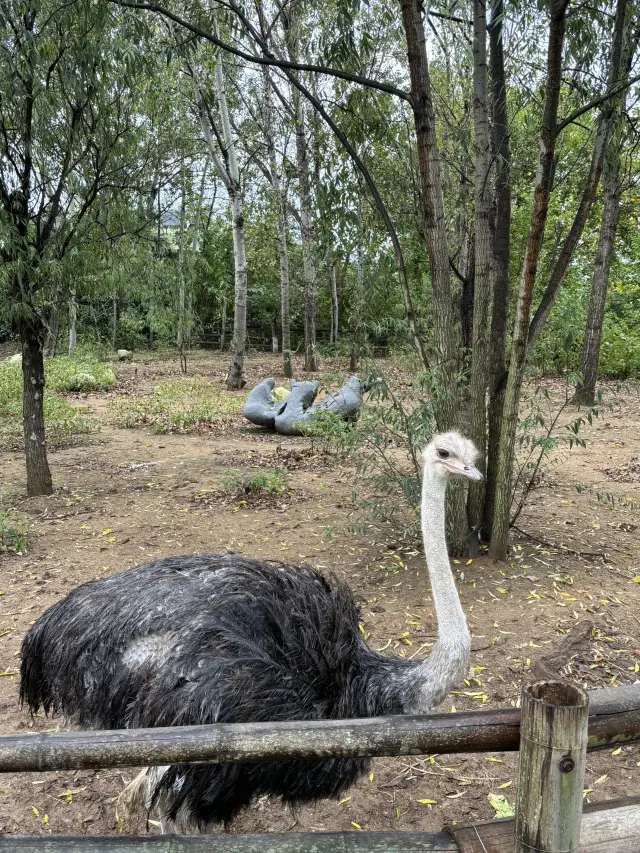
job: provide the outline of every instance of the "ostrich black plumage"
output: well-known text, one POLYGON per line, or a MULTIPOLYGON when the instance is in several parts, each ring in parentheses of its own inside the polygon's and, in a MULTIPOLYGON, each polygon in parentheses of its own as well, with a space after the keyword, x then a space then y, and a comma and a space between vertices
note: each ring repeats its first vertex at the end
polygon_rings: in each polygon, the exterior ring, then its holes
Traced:
MULTIPOLYGON (((31 628, 22 645, 21 698, 33 711, 60 712, 87 728, 145 727, 233 722, 350 718, 429 711, 464 677, 469 655, 469 634, 449 565, 444 537, 444 496, 450 475, 479 479, 474 446, 455 432, 434 438, 424 451, 422 522, 433 597, 438 619, 438 638, 427 660, 419 662, 382 656, 368 648, 359 629, 359 610, 347 585, 312 569, 256 561, 235 555, 198 555, 163 559, 81 586, 48 610, 31 628)), ((152 769, 142 776, 146 802, 157 806, 163 819, 181 828, 228 822, 256 795, 273 794, 292 804, 340 795, 370 766, 367 759, 300 760, 214 765, 180 765, 152 769)))

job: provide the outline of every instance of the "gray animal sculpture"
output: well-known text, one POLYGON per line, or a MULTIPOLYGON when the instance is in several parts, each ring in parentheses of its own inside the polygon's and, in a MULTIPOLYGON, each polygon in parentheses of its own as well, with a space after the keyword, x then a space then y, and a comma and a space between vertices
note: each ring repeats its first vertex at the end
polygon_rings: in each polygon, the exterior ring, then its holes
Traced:
POLYGON ((272 393, 275 386, 275 379, 267 378, 252 389, 242 410, 244 417, 251 422, 259 426, 275 429, 275 417, 284 407, 286 402, 279 402, 275 400, 272 393))
POLYGON ((278 433, 286 435, 302 435, 301 425, 309 418, 309 412, 320 387, 318 382, 306 381, 301 382, 291 381, 291 394, 287 398, 283 407, 275 418, 275 428, 278 433))
POLYGON ((310 422, 320 411, 332 412, 348 420, 354 420, 363 404, 363 394, 371 389, 376 380, 362 380, 353 375, 340 390, 328 396, 316 406, 312 405, 319 387, 318 382, 292 382, 291 395, 283 402, 279 402, 274 399, 272 393, 275 386, 275 380, 271 378, 264 380, 252 390, 242 411, 246 418, 257 425, 275 429, 279 433, 287 435, 299 435, 304 433, 304 424, 310 422))
MULTIPOLYGON (((448 557, 445 536, 445 494, 450 478, 482 479, 475 465, 477 449, 456 431, 434 437, 424 450, 421 520, 430 587, 437 620, 437 639, 425 660, 388 657, 368 647, 359 628, 359 611, 354 594, 344 582, 313 569, 257 561, 240 555, 187 555, 162 559, 82 585, 48 609, 29 630, 22 645, 20 696, 32 711, 59 712, 86 728, 118 728, 284 720, 356 718, 397 714, 430 713, 465 676, 470 655, 470 636, 448 557)), ((218 822, 228 823, 255 796, 274 795, 293 805, 339 795, 370 768, 369 758, 335 758, 212 764, 179 764, 144 769, 132 784, 130 802, 157 807, 167 829, 202 830, 218 822)))

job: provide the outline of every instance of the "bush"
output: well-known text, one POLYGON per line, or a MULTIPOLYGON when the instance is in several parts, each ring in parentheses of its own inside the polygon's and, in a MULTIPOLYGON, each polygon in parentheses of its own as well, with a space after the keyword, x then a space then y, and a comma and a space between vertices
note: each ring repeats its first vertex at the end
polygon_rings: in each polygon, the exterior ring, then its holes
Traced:
POLYGON ((279 468, 275 469, 267 469, 254 473, 232 470, 226 473, 222 478, 221 483, 224 490, 235 496, 256 495, 262 493, 279 496, 283 495, 287 488, 287 473, 284 469, 279 468))
POLYGON ((15 516, 13 509, 0 506, 0 552, 5 551, 12 551, 18 553, 24 553, 27 549, 27 525, 26 521, 15 516))
POLYGON ((58 357, 45 361, 45 374, 48 388, 53 391, 64 392, 83 392, 108 390, 116 386, 117 378, 111 366, 85 358, 81 360, 70 357, 58 357))
MULTIPOLYGON (((22 372, 20 363, 0 363, 0 446, 16 448, 23 448, 22 403, 22 372)), ((53 393, 47 388, 44 395, 44 412, 47 443, 51 446, 59 446, 68 442, 73 436, 97 432, 100 428, 100 422, 96 419, 84 417, 63 398, 53 393)))
POLYGON ((119 426, 130 428, 151 426, 156 433, 189 432, 204 424, 218 423, 239 413, 244 402, 242 398, 224 393, 214 383, 199 377, 160 383, 151 394, 130 398, 120 397, 111 402, 114 423, 119 426))

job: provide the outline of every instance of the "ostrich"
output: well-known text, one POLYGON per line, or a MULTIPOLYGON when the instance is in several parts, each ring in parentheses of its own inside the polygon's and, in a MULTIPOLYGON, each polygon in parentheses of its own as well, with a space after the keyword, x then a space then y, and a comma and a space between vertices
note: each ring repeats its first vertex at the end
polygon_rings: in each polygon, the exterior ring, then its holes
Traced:
MULTIPOLYGON (((367 646, 359 629, 359 612, 354 596, 344 582, 310 569, 263 562, 232 554, 182 556, 163 559, 80 586, 48 610, 30 629, 22 644, 21 699, 32 711, 61 712, 85 728, 151 727, 234 722, 351 718, 430 712, 465 675, 470 651, 470 637, 448 559, 445 538, 445 491, 450 476, 480 480, 474 444, 452 431, 435 437, 425 448, 421 514, 426 559, 438 623, 437 640, 425 661, 412 661, 380 655, 367 646)), ((257 795, 276 795, 289 804, 340 796, 371 765, 367 758, 335 758, 147 768, 138 778, 137 803, 156 807, 170 827, 203 830, 215 824, 229 821, 257 795)))

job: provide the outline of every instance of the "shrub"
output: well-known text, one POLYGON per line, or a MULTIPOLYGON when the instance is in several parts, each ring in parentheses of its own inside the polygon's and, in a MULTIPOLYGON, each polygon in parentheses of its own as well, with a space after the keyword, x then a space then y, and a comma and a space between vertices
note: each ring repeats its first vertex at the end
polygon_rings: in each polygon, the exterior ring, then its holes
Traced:
POLYGON ((64 392, 84 392, 104 390, 109 390, 115 386, 117 379, 112 367, 103 363, 84 358, 80 360, 69 357, 58 357, 45 361, 45 374, 48 388, 53 391, 64 392))
MULTIPOLYGON (((0 363, 0 446, 18 448, 23 448, 22 403, 22 372, 20 363, 0 363)), ((66 443, 74 436, 93 433, 100 429, 100 422, 96 419, 84 417, 62 397, 52 392, 47 387, 44 397, 44 411, 47 443, 51 446, 59 446, 66 443)))
POLYGON ((111 402, 114 423, 119 426, 130 428, 151 426, 156 433, 182 432, 191 431, 204 424, 218 423, 236 415, 241 411, 244 399, 223 392, 211 382, 199 377, 160 383, 151 393, 137 397, 119 397, 111 402))
POLYGON ((279 496, 283 495, 287 488, 287 473, 284 469, 279 468, 275 469, 264 469, 255 473, 245 472, 237 470, 228 471, 221 480, 223 490, 235 496, 256 495, 262 493, 279 496))
POLYGON ((0 552, 5 551, 12 551, 18 553, 24 553, 27 549, 27 525, 26 521, 15 516, 13 509, 4 507, 0 505, 0 552))

